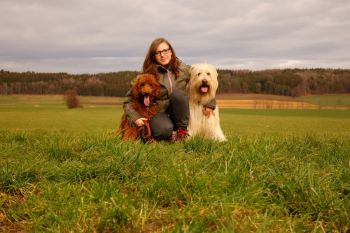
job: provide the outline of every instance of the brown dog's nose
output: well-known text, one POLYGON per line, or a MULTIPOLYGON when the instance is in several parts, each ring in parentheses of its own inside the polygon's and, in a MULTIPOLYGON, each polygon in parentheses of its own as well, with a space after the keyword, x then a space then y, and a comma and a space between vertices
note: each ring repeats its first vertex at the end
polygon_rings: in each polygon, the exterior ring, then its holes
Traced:
POLYGON ((208 80, 204 79, 202 81, 202 85, 207 85, 208 84, 208 80))

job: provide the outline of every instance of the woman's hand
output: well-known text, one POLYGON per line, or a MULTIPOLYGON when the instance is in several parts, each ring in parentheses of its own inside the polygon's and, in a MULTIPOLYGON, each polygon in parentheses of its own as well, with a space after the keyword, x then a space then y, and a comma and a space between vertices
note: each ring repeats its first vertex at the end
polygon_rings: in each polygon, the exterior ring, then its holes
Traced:
POLYGON ((134 122, 137 127, 139 127, 143 126, 145 121, 147 121, 147 118, 140 118, 138 119, 134 122))
POLYGON ((208 119, 212 113, 213 116, 215 114, 213 110, 213 109, 207 107, 203 107, 203 110, 202 110, 204 117, 205 115, 208 119))

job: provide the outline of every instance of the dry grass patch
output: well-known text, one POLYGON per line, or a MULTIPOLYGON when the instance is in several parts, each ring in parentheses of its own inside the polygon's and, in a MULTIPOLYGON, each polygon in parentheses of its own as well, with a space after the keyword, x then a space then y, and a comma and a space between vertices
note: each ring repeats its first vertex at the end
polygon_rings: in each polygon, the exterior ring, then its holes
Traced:
POLYGON ((319 105, 304 102, 296 98, 287 96, 272 95, 260 94, 244 94, 230 93, 221 94, 217 95, 217 101, 219 106, 223 108, 251 109, 318 109, 319 105))
POLYGON ((295 101, 291 101, 269 100, 258 99, 254 100, 236 100, 222 99, 218 99, 217 101, 219 106, 223 108, 229 108, 250 109, 317 109, 320 107, 317 105, 303 102, 295 101))
POLYGON ((82 104, 89 106, 90 105, 122 105, 123 101, 124 101, 124 97, 112 97, 94 96, 80 96, 80 97, 82 104))
POLYGON ((256 94, 250 93, 252 94, 233 93, 225 93, 223 94, 217 94, 216 98, 220 100, 228 99, 229 100, 270 100, 289 101, 301 101, 296 98, 288 96, 275 95, 265 94, 256 94))
POLYGON ((6 214, 6 210, 8 210, 13 205, 20 205, 24 203, 26 201, 24 196, 20 195, 21 194, 11 195, 1 192, 0 192, 0 232, 18 232, 16 233, 26 232, 26 228, 25 223, 21 221, 17 221, 16 219, 9 219, 7 215, 6 214))

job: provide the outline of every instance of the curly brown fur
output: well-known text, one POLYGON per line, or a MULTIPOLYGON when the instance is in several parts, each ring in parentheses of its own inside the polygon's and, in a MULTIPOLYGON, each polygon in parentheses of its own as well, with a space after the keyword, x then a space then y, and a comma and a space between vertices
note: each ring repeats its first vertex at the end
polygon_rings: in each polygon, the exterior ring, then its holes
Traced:
MULTIPOLYGON (((149 124, 150 120, 158 111, 156 106, 155 101, 160 95, 160 85, 155 76, 150 74, 140 74, 135 80, 132 86, 132 92, 133 100, 131 104, 135 111, 136 111, 143 117, 149 120, 144 124, 149 124)), ((119 128, 122 138, 122 140, 136 140, 141 138, 140 132, 143 132, 133 123, 130 125, 124 113, 121 119, 121 122, 119 128)), ((146 136, 149 141, 151 138, 150 131, 146 136)), ((144 140, 145 135, 142 133, 142 139, 144 140)))

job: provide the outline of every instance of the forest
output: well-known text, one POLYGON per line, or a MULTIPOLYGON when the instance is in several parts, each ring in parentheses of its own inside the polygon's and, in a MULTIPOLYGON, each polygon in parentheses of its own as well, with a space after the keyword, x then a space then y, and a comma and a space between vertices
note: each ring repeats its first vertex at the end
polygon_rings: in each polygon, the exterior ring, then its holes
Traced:
MULTIPOLYGON (((225 70, 219 69, 218 74, 219 86, 218 93, 252 93, 269 94, 289 96, 295 97, 313 94, 323 94, 350 93, 350 69, 318 69, 276 69, 256 71, 244 70, 225 70)), ((66 91, 72 89, 76 90, 79 95, 90 96, 124 96, 130 87, 131 82, 137 75, 138 71, 123 71, 106 73, 90 74, 47 73, 42 73, 29 71, 25 72, 13 72, 0 70, 0 95, 21 94, 62 94, 66 91)))

